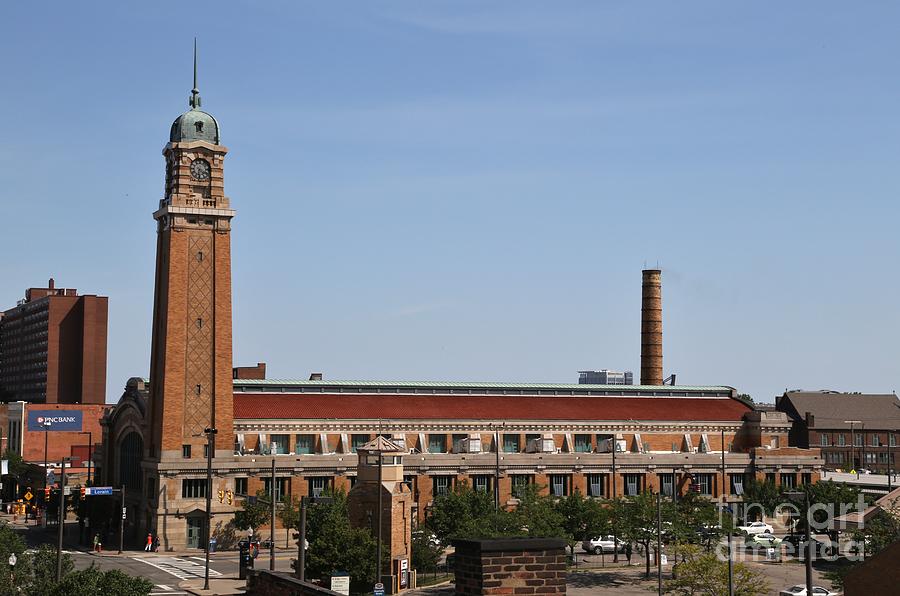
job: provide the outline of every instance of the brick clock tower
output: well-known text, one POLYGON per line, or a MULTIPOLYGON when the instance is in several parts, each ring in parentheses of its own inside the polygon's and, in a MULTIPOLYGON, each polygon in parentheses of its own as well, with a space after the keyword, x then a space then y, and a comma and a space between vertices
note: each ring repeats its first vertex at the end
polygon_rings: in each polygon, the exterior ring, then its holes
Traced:
POLYGON ((230 229, 234 213, 223 189, 223 166, 227 148, 221 145, 217 120, 202 109, 196 82, 196 56, 195 52, 194 85, 189 102, 190 109, 173 121, 169 141, 163 149, 166 165, 165 193, 154 216, 158 231, 150 375, 149 418, 145 466, 150 484, 147 525, 158 530, 165 545, 189 544, 201 538, 191 529, 201 521, 184 515, 183 491, 178 476, 206 473, 206 428, 217 428, 214 458, 233 456, 232 335, 230 229))

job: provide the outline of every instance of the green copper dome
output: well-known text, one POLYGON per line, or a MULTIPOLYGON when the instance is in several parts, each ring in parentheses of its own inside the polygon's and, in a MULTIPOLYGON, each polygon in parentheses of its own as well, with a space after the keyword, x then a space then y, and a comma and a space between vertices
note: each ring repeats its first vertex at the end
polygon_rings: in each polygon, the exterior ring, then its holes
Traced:
POLYGON ((219 128, 218 123, 212 115, 200 109, 201 100, 197 84, 197 46, 195 37, 194 44, 194 83, 189 102, 191 109, 181 115, 173 122, 170 133, 170 142, 204 141, 219 145, 219 128))
POLYGON ((177 118, 172 125, 170 135, 170 142, 204 141, 219 145, 219 127, 215 118, 208 113, 197 108, 192 108, 177 118))

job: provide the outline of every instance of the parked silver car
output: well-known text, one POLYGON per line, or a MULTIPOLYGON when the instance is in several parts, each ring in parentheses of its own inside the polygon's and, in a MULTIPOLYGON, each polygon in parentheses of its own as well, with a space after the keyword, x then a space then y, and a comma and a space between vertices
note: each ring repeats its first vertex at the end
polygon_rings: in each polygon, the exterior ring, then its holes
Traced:
POLYGON ((582 549, 586 552, 595 554, 608 553, 614 552, 614 544, 617 544, 616 549, 620 552, 625 552, 625 544, 622 540, 617 540, 611 535, 609 535, 583 541, 582 545, 582 549))

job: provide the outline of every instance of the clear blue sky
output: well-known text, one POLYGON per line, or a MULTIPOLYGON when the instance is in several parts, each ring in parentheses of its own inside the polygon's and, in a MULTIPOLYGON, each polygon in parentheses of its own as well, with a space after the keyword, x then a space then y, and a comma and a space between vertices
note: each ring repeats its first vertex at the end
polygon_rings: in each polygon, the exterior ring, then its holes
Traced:
POLYGON ((897 223, 900 218, 900 35, 897 3, 795 2, 410 2, 101 2, 5 3, 0 14, 3 91, 0 95, 0 306, 13 306, 25 288, 55 277, 59 285, 110 296, 108 400, 116 400, 128 376, 148 375, 155 239, 153 212, 164 188, 162 152, 172 120, 188 106, 193 35, 199 37, 203 106, 219 119, 226 147, 226 191, 237 211, 233 234, 235 364, 268 363, 271 377, 302 378, 321 370, 328 378, 574 382, 580 368, 639 369, 640 268, 663 267, 665 372, 688 384, 729 384, 767 402, 786 388, 892 391, 900 380, 900 327, 897 223))

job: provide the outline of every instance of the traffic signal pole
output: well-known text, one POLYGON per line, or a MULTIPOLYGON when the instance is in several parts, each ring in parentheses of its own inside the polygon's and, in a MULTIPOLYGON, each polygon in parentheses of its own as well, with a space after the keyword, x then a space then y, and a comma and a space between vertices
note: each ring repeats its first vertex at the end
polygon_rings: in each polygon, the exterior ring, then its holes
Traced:
POLYGON ((122 554, 123 550, 124 538, 124 527, 126 515, 125 500, 125 485, 123 484, 120 489, 120 495, 121 515, 119 533, 119 547, 118 554, 122 554))
POLYGON ((60 582, 62 575, 62 561, 63 535, 65 516, 65 481, 66 475, 65 471, 66 457, 61 463, 60 482, 58 528, 58 542, 56 568, 56 583, 60 582))

